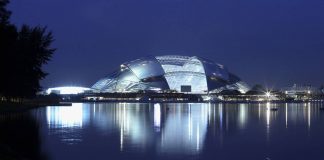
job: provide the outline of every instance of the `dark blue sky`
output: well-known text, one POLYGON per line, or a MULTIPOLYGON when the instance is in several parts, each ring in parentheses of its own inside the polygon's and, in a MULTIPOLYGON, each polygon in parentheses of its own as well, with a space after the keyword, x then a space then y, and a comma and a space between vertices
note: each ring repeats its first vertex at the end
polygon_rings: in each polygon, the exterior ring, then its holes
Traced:
POLYGON ((24 23, 31 25, 46 25, 54 34, 56 40, 53 46, 58 49, 52 60, 45 68, 50 74, 42 83, 44 87, 63 85, 73 85, 90 86, 97 80, 103 77, 116 68, 123 62, 147 55, 163 55, 168 54, 195 55, 211 59, 226 66, 231 71, 251 85, 258 83, 279 87, 290 85, 294 83, 319 85, 324 83, 324 0, 246 0, 242 1, 236 0, 27 0, 13 0, 9 6, 13 13, 11 19, 13 23, 20 25, 24 23))

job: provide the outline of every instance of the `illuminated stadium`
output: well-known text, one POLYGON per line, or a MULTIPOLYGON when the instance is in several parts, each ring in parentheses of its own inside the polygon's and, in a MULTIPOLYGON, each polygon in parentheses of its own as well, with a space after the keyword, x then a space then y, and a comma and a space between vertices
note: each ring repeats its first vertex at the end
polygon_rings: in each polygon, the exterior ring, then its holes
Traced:
POLYGON ((190 57, 188 56, 168 55, 166 56, 149 56, 121 64, 118 70, 101 79, 91 87, 94 91, 102 93, 109 92, 111 93, 116 92, 131 92, 148 91, 157 92, 170 91, 200 94, 214 93, 218 93, 224 90, 237 90, 244 93, 250 88, 236 76, 228 71, 224 66, 203 58, 194 56, 190 57))

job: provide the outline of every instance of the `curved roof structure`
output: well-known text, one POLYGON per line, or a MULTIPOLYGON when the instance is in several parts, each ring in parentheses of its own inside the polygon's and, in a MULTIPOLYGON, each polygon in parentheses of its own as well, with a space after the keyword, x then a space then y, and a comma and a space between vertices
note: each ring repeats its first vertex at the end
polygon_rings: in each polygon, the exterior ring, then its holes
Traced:
POLYGON ((225 89, 238 90, 244 93, 248 90, 248 86, 236 76, 227 71, 225 67, 210 60, 194 56, 194 57, 173 55, 167 55, 165 56, 149 56, 121 64, 120 68, 106 77, 100 80, 92 86, 92 89, 102 92, 137 92, 143 90, 155 91, 168 90, 175 90, 179 92, 202 93, 217 93, 225 89))

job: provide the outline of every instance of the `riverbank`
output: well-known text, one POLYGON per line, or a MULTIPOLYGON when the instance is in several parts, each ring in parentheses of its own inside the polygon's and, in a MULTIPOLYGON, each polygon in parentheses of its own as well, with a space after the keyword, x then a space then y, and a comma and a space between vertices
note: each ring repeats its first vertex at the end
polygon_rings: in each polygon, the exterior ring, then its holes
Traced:
POLYGON ((23 112, 31 109, 40 107, 41 105, 32 104, 26 103, 21 103, 5 102, 0 102, 0 113, 17 112, 23 112))

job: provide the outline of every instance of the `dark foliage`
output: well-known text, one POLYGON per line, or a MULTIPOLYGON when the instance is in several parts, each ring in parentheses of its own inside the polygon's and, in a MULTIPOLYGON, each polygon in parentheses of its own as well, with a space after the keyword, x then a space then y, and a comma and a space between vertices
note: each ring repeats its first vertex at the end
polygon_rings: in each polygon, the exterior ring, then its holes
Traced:
POLYGON ((3 24, 8 24, 9 22, 9 18, 11 14, 12 13, 5 8, 5 7, 9 2, 9 0, 0 0, 0 23, 3 24))
POLYGON ((16 26, 9 23, 10 12, 5 9, 5 7, 8 2, 7 0, 0 0, 0 77, 1 75, 0 84, 0 96, 7 97, 8 99, 15 98, 31 98, 41 89, 40 80, 44 79, 47 74, 42 69, 42 65, 46 64, 50 59, 55 50, 49 46, 53 41, 52 33, 46 31, 46 27, 30 27, 24 24, 19 30, 16 26))

